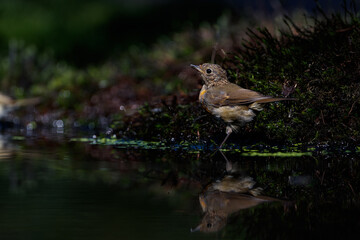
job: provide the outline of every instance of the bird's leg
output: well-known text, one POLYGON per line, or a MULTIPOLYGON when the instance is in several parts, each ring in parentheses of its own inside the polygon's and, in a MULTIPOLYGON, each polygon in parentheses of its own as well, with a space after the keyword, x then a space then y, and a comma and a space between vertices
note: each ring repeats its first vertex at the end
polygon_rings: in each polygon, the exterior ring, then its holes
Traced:
POLYGON ((227 135, 221 144, 220 143, 219 149, 221 149, 223 145, 226 141, 230 135, 233 131, 231 127, 229 126, 227 126, 226 129, 226 133, 227 135))
POLYGON ((228 173, 232 172, 233 168, 233 164, 229 161, 222 151, 221 150, 219 151, 224 158, 226 162, 226 172, 228 173))

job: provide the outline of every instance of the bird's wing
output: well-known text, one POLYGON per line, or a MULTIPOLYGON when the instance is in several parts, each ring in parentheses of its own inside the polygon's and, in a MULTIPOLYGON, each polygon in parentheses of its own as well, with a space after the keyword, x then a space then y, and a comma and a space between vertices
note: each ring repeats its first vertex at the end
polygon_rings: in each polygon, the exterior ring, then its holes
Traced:
POLYGON ((266 102, 277 101, 276 98, 272 98, 271 96, 265 96, 261 94, 254 91, 242 88, 240 86, 231 83, 226 85, 213 87, 207 90, 205 95, 205 99, 208 104, 219 107, 220 106, 230 106, 250 104, 256 102, 262 103, 266 102))

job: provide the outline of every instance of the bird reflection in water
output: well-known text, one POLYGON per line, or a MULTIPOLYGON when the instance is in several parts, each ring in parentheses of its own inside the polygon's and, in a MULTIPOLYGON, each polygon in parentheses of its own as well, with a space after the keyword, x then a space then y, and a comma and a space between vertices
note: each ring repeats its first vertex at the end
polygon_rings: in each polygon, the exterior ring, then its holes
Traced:
POLYGON ((12 158, 15 152, 15 147, 8 141, 7 137, 1 134, 0 135, 0 162, 2 161, 6 161, 12 158))
POLYGON ((235 169, 222 152, 220 151, 226 161, 226 167, 228 174, 224 176, 221 180, 208 184, 199 196, 199 201, 204 214, 201 223, 195 228, 190 230, 193 232, 197 231, 206 232, 215 232, 221 230, 226 225, 228 217, 232 214, 244 209, 250 208, 266 202, 282 202, 285 206, 288 202, 273 198, 261 195, 262 188, 258 187, 255 187, 256 183, 252 178, 243 174, 239 174, 240 171, 235 169))

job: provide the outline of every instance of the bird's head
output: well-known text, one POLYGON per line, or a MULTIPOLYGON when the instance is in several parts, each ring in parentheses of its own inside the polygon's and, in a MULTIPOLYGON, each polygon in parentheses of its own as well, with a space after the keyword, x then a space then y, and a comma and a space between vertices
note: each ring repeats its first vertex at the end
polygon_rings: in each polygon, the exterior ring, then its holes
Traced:
POLYGON ((208 63, 206 63, 199 65, 195 65, 191 64, 190 66, 200 72, 202 78, 207 86, 217 85, 222 83, 224 82, 228 82, 227 78, 227 74, 226 72, 220 65, 208 63))

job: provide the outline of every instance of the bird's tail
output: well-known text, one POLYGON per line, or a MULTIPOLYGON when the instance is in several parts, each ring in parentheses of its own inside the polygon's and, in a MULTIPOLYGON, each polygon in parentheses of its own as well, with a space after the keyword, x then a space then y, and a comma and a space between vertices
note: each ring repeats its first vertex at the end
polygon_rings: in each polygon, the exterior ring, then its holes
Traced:
POLYGON ((258 103, 267 103, 280 101, 295 100, 299 100, 295 98, 276 98, 268 97, 270 98, 266 98, 255 101, 258 103))

